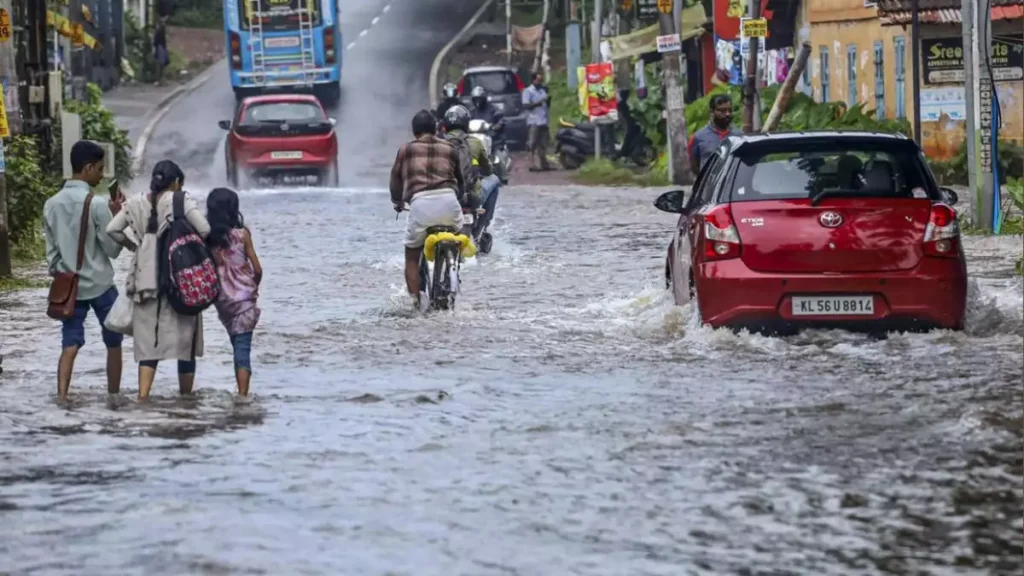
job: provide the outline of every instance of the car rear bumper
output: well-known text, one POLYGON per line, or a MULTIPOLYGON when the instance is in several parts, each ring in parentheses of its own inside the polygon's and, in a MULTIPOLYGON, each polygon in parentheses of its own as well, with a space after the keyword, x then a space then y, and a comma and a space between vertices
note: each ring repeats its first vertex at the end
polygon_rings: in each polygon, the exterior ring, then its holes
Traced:
POLYGON ((962 329, 965 314, 967 294, 967 274, 963 259, 945 259, 925 257, 914 269, 896 272, 841 274, 768 274, 751 271, 740 259, 701 264, 695 279, 702 318, 713 327, 744 328, 757 331, 788 331, 805 327, 837 328, 873 331, 947 329, 962 329), (797 315, 793 313, 793 296, 872 296, 873 313, 869 315, 797 315))
POLYGON ((239 166, 250 171, 263 171, 261 172, 300 170, 318 170, 325 169, 333 165, 337 159, 337 154, 320 155, 304 154, 302 159, 278 159, 263 157, 239 161, 239 166))

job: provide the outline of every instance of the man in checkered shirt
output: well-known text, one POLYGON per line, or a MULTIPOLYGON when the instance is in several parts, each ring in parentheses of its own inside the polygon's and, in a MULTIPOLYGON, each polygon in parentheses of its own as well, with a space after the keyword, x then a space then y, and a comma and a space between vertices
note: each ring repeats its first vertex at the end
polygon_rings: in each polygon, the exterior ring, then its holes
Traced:
POLYGON ((462 174, 457 149, 446 141, 436 136, 436 120, 430 110, 421 110, 412 119, 412 129, 415 139, 401 146, 391 172, 390 186, 391 198, 396 211, 401 212, 408 202, 409 210, 405 240, 405 275, 407 288, 414 301, 418 303, 420 290, 418 265, 425 240, 427 228, 435 226, 448 226, 460 231, 463 225, 462 207, 458 199, 465 189, 466 177, 462 174))

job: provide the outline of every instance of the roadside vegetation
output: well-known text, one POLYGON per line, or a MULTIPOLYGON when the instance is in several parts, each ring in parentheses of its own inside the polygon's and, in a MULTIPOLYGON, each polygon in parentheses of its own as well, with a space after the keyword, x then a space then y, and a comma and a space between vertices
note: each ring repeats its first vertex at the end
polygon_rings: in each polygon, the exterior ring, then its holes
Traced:
MULTIPOLYGON (((58 191, 63 183, 63 172, 61 132, 59 123, 54 127, 52 140, 46 143, 31 135, 17 135, 7 141, 6 148, 6 173, 8 197, 8 221, 15 271, 14 278, 0 278, 0 292, 13 289, 38 287, 45 284, 45 278, 40 278, 39 267, 45 257, 45 245, 42 233, 42 212, 46 200, 58 191)), ((96 84, 89 84, 87 101, 65 101, 64 110, 81 115, 82 137, 94 141, 112 143, 115 148, 115 170, 118 181, 125 187, 131 180, 131 146, 126 132, 116 127, 113 113, 102 105, 102 91, 96 84)))

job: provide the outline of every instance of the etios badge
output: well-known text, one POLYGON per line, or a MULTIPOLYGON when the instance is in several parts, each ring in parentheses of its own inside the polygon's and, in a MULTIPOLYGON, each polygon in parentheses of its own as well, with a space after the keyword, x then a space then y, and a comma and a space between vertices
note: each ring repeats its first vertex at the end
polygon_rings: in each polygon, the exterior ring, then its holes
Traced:
POLYGON ((840 214, 833 212, 826 212, 820 215, 819 221, 822 226, 829 228, 835 228, 839 226, 843 223, 843 218, 840 214))

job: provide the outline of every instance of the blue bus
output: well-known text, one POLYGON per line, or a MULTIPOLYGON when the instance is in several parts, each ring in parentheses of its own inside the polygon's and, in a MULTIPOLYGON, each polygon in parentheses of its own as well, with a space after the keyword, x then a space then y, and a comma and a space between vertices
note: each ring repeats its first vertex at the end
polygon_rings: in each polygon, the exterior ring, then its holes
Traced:
POLYGON ((337 0, 224 0, 224 17, 227 49, 230 63, 230 80, 237 99, 256 94, 277 91, 313 91, 327 107, 335 104, 339 98, 342 60, 342 41, 338 18, 337 0))

